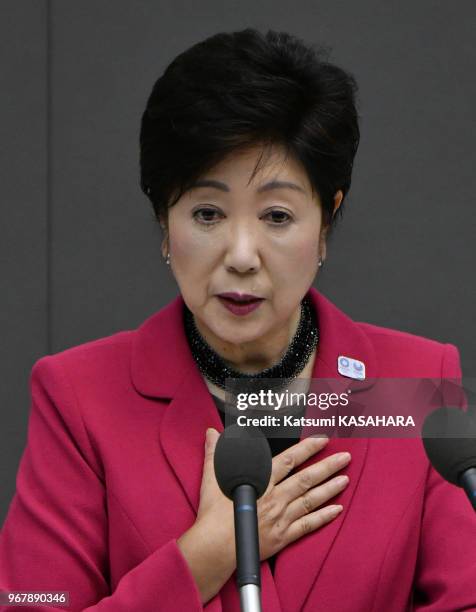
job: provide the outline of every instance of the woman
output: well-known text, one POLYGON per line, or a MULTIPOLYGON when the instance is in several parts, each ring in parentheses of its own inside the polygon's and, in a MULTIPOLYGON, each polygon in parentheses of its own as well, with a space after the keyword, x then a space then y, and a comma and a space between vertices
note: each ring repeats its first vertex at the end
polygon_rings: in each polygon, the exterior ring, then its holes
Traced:
MULTIPOLYGON (((289 34, 249 30, 213 36, 178 56, 155 84, 143 116, 141 132, 141 182, 164 232, 162 250, 180 290, 179 296, 133 331, 124 331, 38 360, 31 374, 32 400, 28 441, 18 473, 17 488, 2 534, 0 548, 0 587, 7 591, 69 591, 69 610, 140 611, 240 610, 234 577, 233 506, 219 491, 213 472, 213 454, 218 435, 225 425, 225 378, 303 380, 341 377, 338 358, 344 356, 365 369, 364 380, 386 377, 461 378, 458 351, 451 345, 351 320, 311 285, 326 258, 326 242, 350 188, 352 167, 359 140, 355 79, 289 34)), ((263 607, 266 611, 327 610, 331 611, 476 610, 475 518, 461 491, 443 481, 428 464, 418 439, 306 438, 300 430, 295 437, 270 439, 274 457, 270 486, 258 503, 263 607)))

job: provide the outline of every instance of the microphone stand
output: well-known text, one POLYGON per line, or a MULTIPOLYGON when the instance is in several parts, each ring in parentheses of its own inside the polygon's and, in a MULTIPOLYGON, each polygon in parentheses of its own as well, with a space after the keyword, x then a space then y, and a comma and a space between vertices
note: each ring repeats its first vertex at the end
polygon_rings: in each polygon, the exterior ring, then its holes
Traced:
POLYGON ((236 487, 233 492, 234 513, 235 521, 235 537, 237 568, 236 580, 240 595, 241 612, 262 612, 261 599, 260 558, 256 498, 256 490, 250 485, 244 484, 236 487))

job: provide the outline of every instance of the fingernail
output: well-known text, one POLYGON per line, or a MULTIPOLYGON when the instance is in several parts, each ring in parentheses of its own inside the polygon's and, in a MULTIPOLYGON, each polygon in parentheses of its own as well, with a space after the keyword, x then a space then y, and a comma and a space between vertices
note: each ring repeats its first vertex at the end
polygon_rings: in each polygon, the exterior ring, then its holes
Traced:
POLYGON ((341 505, 334 505, 329 507, 328 506, 328 510, 329 516, 333 517, 338 515, 343 509, 343 506, 341 505))
POLYGON ((343 464, 349 461, 351 457, 350 453, 348 452, 343 452, 341 453, 337 453, 335 456, 335 461, 340 464, 343 464))
POLYGON ((329 438, 327 436, 323 436, 319 435, 320 436, 310 436, 313 441, 314 439, 316 447, 317 446, 324 446, 329 442, 329 438))
POLYGON ((340 475, 342 476, 338 476, 335 480, 336 484, 341 485, 345 484, 350 481, 349 480, 348 476, 344 475, 340 475))
POLYGON ((327 435, 323 434, 317 434, 311 436, 312 438, 318 440, 329 441, 329 437, 327 435))

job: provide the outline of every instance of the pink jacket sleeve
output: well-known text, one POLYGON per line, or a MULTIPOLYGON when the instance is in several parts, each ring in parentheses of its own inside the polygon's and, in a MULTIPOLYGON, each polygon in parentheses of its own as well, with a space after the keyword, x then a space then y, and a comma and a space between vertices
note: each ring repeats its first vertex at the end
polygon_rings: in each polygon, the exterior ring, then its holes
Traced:
MULTIPOLYGON (((118 612, 176 610, 198 611, 203 609, 198 588, 175 539, 169 541, 122 577, 113 594, 108 583, 108 549, 105 486, 74 399, 73 392, 61 373, 61 367, 52 357, 44 357, 34 364, 30 378, 31 400, 27 444, 17 473, 17 489, 0 536, 0 591, 69 591, 69 611, 118 612)), ((21 610, 57 610, 59 606, 21 606, 21 610)), ((0 606, 5 611, 13 608, 0 606)))
MULTIPOLYGON (((417 563, 415 586, 414 609, 423 612, 453 612, 465 610, 476 610, 476 514, 472 508, 463 490, 447 482, 430 466, 427 475, 424 510, 421 528, 421 538, 417 563)), ((442 365, 442 378, 462 380, 458 349, 453 345, 447 344, 442 365)), ((455 405, 455 396, 460 406, 464 407, 464 397, 460 394, 455 394, 450 391, 451 399, 447 401, 448 405, 455 405)))

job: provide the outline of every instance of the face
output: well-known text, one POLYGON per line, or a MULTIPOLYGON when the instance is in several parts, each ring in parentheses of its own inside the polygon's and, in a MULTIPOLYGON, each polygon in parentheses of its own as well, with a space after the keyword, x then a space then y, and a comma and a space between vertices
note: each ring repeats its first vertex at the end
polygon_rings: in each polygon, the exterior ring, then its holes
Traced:
POLYGON ((262 152, 261 146, 234 152, 209 171, 168 212, 168 230, 163 245, 163 254, 170 253, 170 266, 185 302, 193 314, 197 327, 207 342, 234 367, 249 372, 258 371, 278 362, 296 331, 300 314, 300 303, 316 276, 319 256, 325 258, 325 229, 322 225, 322 210, 318 195, 312 195, 310 182, 304 169, 298 161, 284 155, 284 150, 277 146, 252 180, 250 178, 262 152), (217 295, 225 292, 247 293, 264 299, 256 309, 243 316, 231 312, 217 295))

